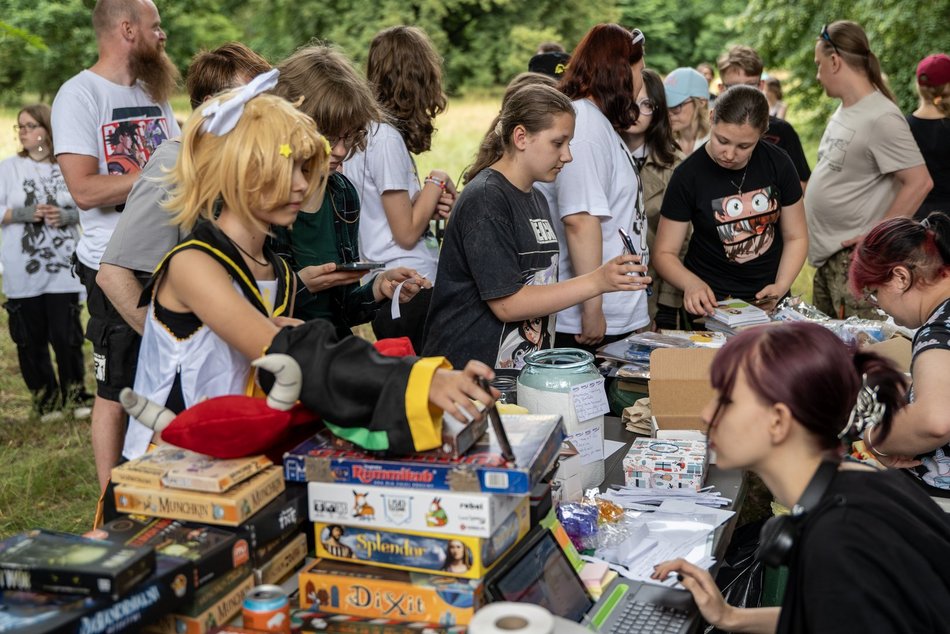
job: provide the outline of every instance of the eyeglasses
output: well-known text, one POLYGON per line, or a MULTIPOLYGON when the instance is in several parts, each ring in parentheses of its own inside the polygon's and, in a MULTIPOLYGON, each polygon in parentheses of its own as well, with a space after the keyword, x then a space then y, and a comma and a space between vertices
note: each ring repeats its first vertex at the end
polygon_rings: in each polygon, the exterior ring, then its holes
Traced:
POLYGON ((28 130, 26 131, 31 132, 42 127, 40 124, 34 123, 27 123, 23 125, 15 124, 13 125, 13 129, 15 133, 20 133, 18 132, 22 129, 28 130))
POLYGON ((679 114, 686 105, 692 102, 694 98, 690 97, 678 105, 669 107, 668 109, 671 114, 679 114))
POLYGON ((644 99, 637 102, 638 108, 641 114, 648 115, 652 115, 654 111, 654 103, 648 99, 644 99))
POLYGON ((820 38, 828 42, 833 48, 836 54, 841 55, 840 51, 836 44, 832 39, 827 29, 827 23, 822 28, 820 35, 820 38))
POLYGON ((645 35, 638 29, 634 29, 631 31, 632 37, 632 45, 635 45, 639 43, 645 43, 645 35))
POLYGON ((863 298, 865 302, 876 308, 879 307, 878 299, 875 292, 870 291, 870 289, 865 288, 862 292, 863 298))
POLYGON ((334 147, 342 141, 346 149, 350 150, 361 142, 365 135, 365 129, 356 129, 337 136, 328 136, 327 140, 331 147, 334 147))

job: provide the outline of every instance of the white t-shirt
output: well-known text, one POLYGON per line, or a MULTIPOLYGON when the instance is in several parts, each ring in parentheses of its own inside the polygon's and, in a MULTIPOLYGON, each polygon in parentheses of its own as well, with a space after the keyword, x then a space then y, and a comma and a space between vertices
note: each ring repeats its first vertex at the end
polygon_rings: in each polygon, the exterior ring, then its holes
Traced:
MULTIPOLYGON (((617 229, 622 227, 627 231, 640 253, 648 253, 646 215, 639 201, 640 189, 639 177, 626 145, 599 108, 586 98, 573 101, 576 114, 575 134, 570 145, 573 161, 565 165, 554 182, 536 184, 547 198, 560 246, 559 281, 572 279, 575 275, 567 244, 563 223, 555 220, 580 212, 586 212, 602 221, 603 263, 622 254, 623 244, 617 229)), ((608 335, 625 334, 650 323, 645 291, 604 293, 602 300, 608 335)), ((581 333, 581 305, 576 305, 557 314, 557 332, 576 334, 581 333)))
POLYGON ((421 237, 411 250, 405 250, 395 242, 382 202, 383 192, 405 190, 412 201, 421 189, 415 165, 403 139, 397 129, 387 123, 371 124, 365 151, 356 153, 344 162, 343 171, 357 191, 361 204, 359 238, 359 245, 362 258, 369 261, 385 263, 386 267, 406 266, 414 269, 430 280, 435 281, 438 261, 438 244, 433 237, 421 237))
MULTIPOLYGON (((98 157, 100 174, 121 174, 140 171, 156 148, 166 139, 181 134, 169 103, 155 104, 140 85, 126 86, 118 85, 88 70, 84 70, 63 84, 56 96, 52 108, 52 123, 56 154, 77 154, 98 157)), ((98 269, 100 260, 118 219, 116 207, 86 209, 79 214, 83 233, 76 251, 78 259, 87 267, 98 269)))
MULTIPOLYGON (((55 228, 41 222, 37 223, 11 223, 3 227, 0 261, 3 268, 3 293, 10 298, 28 298, 50 293, 77 293, 83 290, 81 283, 72 273, 70 260, 75 249, 78 233, 76 225, 55 228)), ((61 208, 76 207, 67 189, 58 165, 46 161, 38 162, 27 157, 15 156, 0 162, 0 215, 8 209, 40 204, 51 204, 61 208)))
POLYGON ((814 266, 820 266, 842 248, 841 242, 866 233, 883 217, 896 196, 896 182, 892 174, 897 171, 924 164, 924 160, 906 121, 899 108, 879 92, 875 91, 849 107, 839 107, 828 122, 819 146, 817 164, 809 180, 804 199, 809 236, 809 259, 814 266))

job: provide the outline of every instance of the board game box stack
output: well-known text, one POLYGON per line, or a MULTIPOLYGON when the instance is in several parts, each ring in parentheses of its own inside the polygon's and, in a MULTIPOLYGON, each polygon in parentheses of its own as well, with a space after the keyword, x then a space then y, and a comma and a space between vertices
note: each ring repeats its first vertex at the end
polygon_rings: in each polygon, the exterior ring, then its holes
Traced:
POLYGON ((158 614, 150 623, 142 623, 144 631, 184 634, 206 634, 214 624, 222 624, 238 615, 245 593, 263 580, 276 583, 294 572, 306 557, 307 539, 301 530, 306 511, 306 492, 302 486, 286 491, 281 469, 262 455, 223 461, 168 445, 114 468, 112 475, 116 507, 123 515, 88 535, 118 546, 146 546, 162 557, 188 562, 192 595, 158 614))
POLYGON ((515 460, 507 462, 491 427, 464 456, 453 457, 440 450, 397 460, 370 455, 327 433, 319 433, 284 456, 284 475, 289 482, 308 482, 308 513, 313 525, 317 558, 299 574, 300 608, 359 618, 465 625, 483 602, 482 584, 485 573, 529 531, 529 492, 553 468, 564 433, 559 416, 510 415, 501 417, 515 460))

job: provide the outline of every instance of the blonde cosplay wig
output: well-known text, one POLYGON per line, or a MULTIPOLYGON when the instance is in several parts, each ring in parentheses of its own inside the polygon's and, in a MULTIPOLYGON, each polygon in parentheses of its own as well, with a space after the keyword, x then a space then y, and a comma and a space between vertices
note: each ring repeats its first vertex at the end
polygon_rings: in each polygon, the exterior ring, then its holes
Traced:
POLYGON ((266 231, 268 227, 254 216, 254 212, 275 209, 289 202, 294 161, 304 160, 303 170, 309 181, 304 201, 322 199, 328 172, 330 147, 325 138, 317 132, 314 120, 299 111, 283 98, 267 94, 258 95, 247 102, 237 123, 231 131, 219 136, 204 130, 205 111, 219 99, 226 101, 237 97, 242 89, 238 88, 206 102, 194 112, 186 123, 178 162, 167 178, 172 185, 172 195, 165 205, 173 215, 172 223, 191 229, 198 218, 213 220, 218 201, 240 218, 266 231))

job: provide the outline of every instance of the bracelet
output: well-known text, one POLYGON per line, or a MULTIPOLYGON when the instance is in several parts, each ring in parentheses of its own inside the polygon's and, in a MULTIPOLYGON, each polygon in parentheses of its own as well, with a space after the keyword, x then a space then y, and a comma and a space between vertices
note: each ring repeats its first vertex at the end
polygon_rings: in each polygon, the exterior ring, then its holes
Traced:
POLYGON ((874 447, 871 441, 871 431, 874 429, 875 425, 871 425, 866 429, 864 436, 864 441, 866 446, 871 453, 882 457, 886 457, 889 455, 879 450, 874 447))
POLYGON ((446 181, 437 178, 430 175, 424 179, 424 184, 428 184, 430 183, 438 186, 443 192, 446 188, 446 181))

